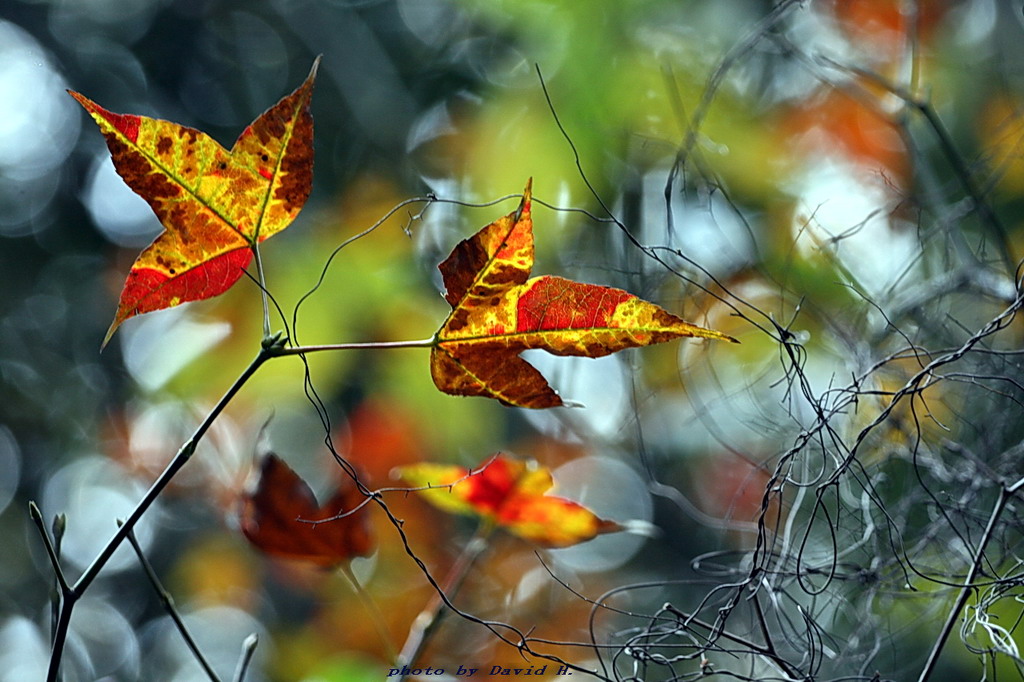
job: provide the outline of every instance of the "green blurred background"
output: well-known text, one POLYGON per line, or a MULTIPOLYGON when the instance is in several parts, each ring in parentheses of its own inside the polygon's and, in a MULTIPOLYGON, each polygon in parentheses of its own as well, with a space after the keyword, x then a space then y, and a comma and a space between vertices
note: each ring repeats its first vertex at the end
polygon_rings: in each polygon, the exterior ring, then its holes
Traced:
MULTIPOLYGON (((98 350, 132 259, 160 230, 154 216, 116 177, 102 137, 64 89, 78 90, 110 110, 161 117, 205 130, 227 146, 252 119, 301 82, 317 53, 324 55, 314 96, 316 163, 312 197, 295 223, 263 248, 269 290, 288 316, 325 271, 324 283, 300 308, 293 336, 305 344, 428 338, 447 314, 436 266, 459 240, 517 205, 515 195, 534 177, 536 271, 625 288, 682 316, 739 337, 741 346, 684 342, 594 360, 529 356, 565 397, 586 405, 538 414, 439 394, 429 379, 426 350, 357 351, 310 355, 308 376, 325 406, 336 451, 366 469, 370 487, 393 486, 392 467, 423 460, 471 465, 502 449, 554 467, 559 490, 610 518, 652 521, 657 537, 624 534, 541 556, 522 541, 499 535, 458 596, 464 610, 560 641, 587 642, 589 605, 553 580, 545 567, 588 597, 634 583, 613 604, 639 616, 603 613, 594 626, 600 642, 635 647, 604 670, 607 676, 686 680, 716 668, 754 680, 780 675, 760 660, 697 650, 686 636, 645 619, 668 601, 712 621, 726 597, 711 588, 746 576, 765 485, 773 473, 765 579, 770 630, 795 664, 822 679, 912 679, 952 599, 936 580, 962 578, 1001 477, 1020 477, 1014 446, 1020 442, 1019 324, 1013 323, 890 413, 881 413, 894 391, 944 349, 955 348, 1013 301, 1024 165, 1021 154, 1024 29, 1019 4, 999 1, 517 0, 6 0, 0 10, 0 309, 0 679, 41 680, 47 659, 52 575, 26 508, 35 499, 47 517, 68 514, 62 557, 71 577, 81 572, 201 418, 254 356, 261 333, 260 292, 245 279, 223 297, 130 320, 102 354, 98 350), (488 206, 414 202, 327 261, 328 253, 406 199, 430 195, 488 206), (913 104, 919 100, 943 122, 938 129, 913 104), (857 442, 853 468, 842 463, 857 442)), ((338 475, 298 359, 280 359, 263 368, 225 412, 174 485, 139 526, 139 539, 219 675, 229 680, 246 634, 261 634, 249 680, 381 680, 389 667, 377 634, 344 579, 258 555, 236 529, 239 500, 259 454, 273 449, 325 496, 338 475)), ((128 550, 121 549, 76 610, 64 663, 66 680, 204 680, 128 550)), ((1016 674, 1016 508, 1011 504, 987 571, 1002 580, 965 636, 981 654, 953 641, 935 679, 964 680, 986 669, 1016 674)), ((376 513, 376 556, 355 565, 399 646, 431 591, 383 515, 376 513)), ((473 527, 401 494, 390 497, 417 554, 439 578, 455 562, 473 527)), ((513 665, 520 656, 477 625, 449 617, 420 660, 437 667, 513 665)), ((539 648, 592 669, 602 665, 592 649, 552 645, 539 648)), ((756 642, 764 639, 747 601, 728 625, 756 642)))

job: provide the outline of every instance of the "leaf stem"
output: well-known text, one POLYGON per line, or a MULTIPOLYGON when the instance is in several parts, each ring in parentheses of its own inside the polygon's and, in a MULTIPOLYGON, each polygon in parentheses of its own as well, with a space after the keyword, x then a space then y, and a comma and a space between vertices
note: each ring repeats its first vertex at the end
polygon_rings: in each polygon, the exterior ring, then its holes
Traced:
POLYGON ((362 603, 375 627, 383 645, 389 663, 394 665, 397 661, 397 653, 382 614, 373 598, 357 579, 349 563, 345 561, 340 568, 342 573, 346 577, 362 603))
POLYGON ((340 350, 379 349, 408 348, 429 348, 436 345, 437 339, 436 335, 426 339, 406 341, 349 343, 301 346, 286 348, 281 348, 273 351, 272 356, 300 355, 313 352, 340 350))
POLYGON ((189 439, 180 449, 132 512, 73 586, 63 594, 62 608, 53 640, 47 682, 56 682, 62 654, 68 631, 72 609, 123 541, 181 468, 185 465, 194 453, 197 445, 219 415, 264 362, 273 357, 279 346, 273 345, 268 348, 263 348, 208 414, 189 439))
MULTIPOLYGON (((476 561, 488 546, 488 539, 494 528, 494 523, 483 521, 472 538, 468 543, 446 577, 440 591, 435 592, 425 607, 415 619, 396 662, 396 667, 412 667, 441 622, 442 593, 449 601, 455 597, 476 561)), ((397 682, 404 682, 406 676, 402 675, 397 682)))
POLYGON ((264 271, 258 243, 254 242, 251 250, 253 250, 262 302, 263 314, 263 337, 268 339, 271 335, 271 331, 269 309, 269 302, 264 271))

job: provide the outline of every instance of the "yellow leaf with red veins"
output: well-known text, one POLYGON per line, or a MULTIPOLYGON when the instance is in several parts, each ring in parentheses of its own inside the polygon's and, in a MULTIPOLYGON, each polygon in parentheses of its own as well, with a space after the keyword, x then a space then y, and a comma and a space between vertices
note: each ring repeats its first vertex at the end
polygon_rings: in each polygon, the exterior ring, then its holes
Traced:
POLYGON ((460 466, 425 463, 398 468, 403 479, 416 486, 425 487, 420 492, 426 499, 439 508, 452 512, 478 515, 535 544, 553 548, 570 546, 591 539, 597 535, 622 530, 621 525, 600 518, 579 503, 563 498, 544 494, 555 485, 549 469, 498 453, 475 470, 470 470, 460 466))
POLYGON ((485 227, 459 244, 439 267, 446 287, 446 299, 453 309, 437 334, 431 354, 431 374, 438 389, 454 395, 491 397, 513 407, 543 408, 564 405, 561 399, 538 371, 518 355, 524 350, 538 348, 557 355, 600 357, 628 348, 645 346, 687 336, 734 341, 730 336, 686 322, 656 305, 619 289, 549 276, 530 278, 534 257, 531 205, 532 182, 528 182, 518 209, 485 227))
POLYGON ((313 157, 313 124, 309 106, 318 65, 318 57, 304 83, 246 127, 229 151, 204 132, 168 121, 135 115, 112 113, 77 92, 68 91, 93 117, 106 139, 116 169, 126 183, 150 205, 165 229, 139 256, 127 277, 114 319, 103 342, 105 346, 121 322, 136 315, 218 295, 234 285, 253 256, 255 245, 287 227, 302 209, 311 189, 313 157))

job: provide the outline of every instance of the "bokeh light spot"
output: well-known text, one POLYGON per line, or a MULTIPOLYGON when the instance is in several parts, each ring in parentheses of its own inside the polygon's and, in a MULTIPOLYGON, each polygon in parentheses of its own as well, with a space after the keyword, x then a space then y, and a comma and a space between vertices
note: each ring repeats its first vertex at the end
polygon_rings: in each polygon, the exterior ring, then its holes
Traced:
POLYGON ((142 247, 152 241, 162 229, 158 219, 143 199, 132 191, 117 173, 105 148, 96 157, 91 165, 83 199, 85 205, 95 225, 108 240, 122 247, 142 247))
POLYGON ((5 472, 0 478, 0 514, 4 511, 13 498, 19 484, 21 467, 21 452, 13 433, 5 426, 0 425, 0 471, 5 472))
POLYGON ((77 139, 81 123, 73 102, 64 92, 66 86, 62 78, 50 65, 48 56, 36 40, 14 24, 0 20, 0 188, 0 236, 19 236, 33 232, 32 220, 47 207, 55 194, 58 171, 77 139))
MULTIPOLYGON (((62 544, 62 557, 75 568, 84 569, 116 531, 115 520, 127 518, 145 491, 142 484, 129 478, 125 472, 107 458, 96 455, 77 459, 57 471, 46 484, 42 497, 44 514, 63 513, 67 515, 68 529, 62 544)), ((141 547, 145 550, 151 545, 154 535, 154 525, 160 515, 160 505, 158 501, 135 528, 135 533, 141 547)), ((129 546, 123 544, 113 555, 103 571, 108 574, 138 565, 138 560, 129 546)))
MULTIPOLYGON (((637 521, 649 524, 653 513, 653 506, 645 481, 628 465, 606 456, 589 456, 574 460, 555 469, 552 474, 556 483, 554 494, 578 501, 602 518, 619 522, 637 521)), ((563 549, 550 550, 558 563, 579 572, 602 572, 621 566, 634 556, 647 539, 636 533, 618 532, 597 537, 587 542, 563 549)))

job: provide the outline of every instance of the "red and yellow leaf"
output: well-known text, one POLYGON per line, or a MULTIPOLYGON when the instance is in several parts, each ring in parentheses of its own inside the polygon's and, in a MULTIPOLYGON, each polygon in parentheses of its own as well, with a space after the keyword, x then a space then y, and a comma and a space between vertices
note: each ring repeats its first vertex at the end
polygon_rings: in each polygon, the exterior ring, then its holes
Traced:
POLYGON ((116 169, 127 184, 148 202, 165 229, 139 256, 126 279, 114 320, 104 340, 105 345, 121 322, 136 315, 218 295, 234 285, 250 262, 255 245, 287 227, 302 209, 311 189, 313 157, 313 123, 309 108, 319 57, 304 83, 245 128, 229 152, 204 132, 163 120, 134 115, 112 113, 77 92, 68 91, 91 114, 105 137, 116 169))
POLYGON ((244 496, 240 517, 241 529, 250 542, 266 554, 291 559, 307 561, 326 567, 334 567, 355 557, 370 555, 374 545, 365 508, 335 519, 366 500, 351 479, 346 478, 331 498, 323 506, 319 505, 311 489, 284 461, 272 453, 264 456, 256 489, 244 496))
POLYGON ((577 502, 544 494, 554 486, 550 470, 498 453, 476 470, 470 470, 460 466, 425 463, 398 468, 402 478, 414 485, 425 487, 419 492, 436 506, 450 512, 479 515, 521 537, 544 547, 565 547, 591 539, 597 535, 622 530, 619 524, 601 519, 577 502))
POLYGON ((518 355, 524 350, 538 348, 557 355, 600 357, 627 348, 650 345, 682 337, 698 337, 734 341, 730 336, 685 322, 656 305, 618 289, 549 276, 530 278, 534 255, 531 209, 531 183, 527 184, 520 207, 458 244, 440 268, 446 288, 446 299, 453 308, 438 333, 431 354, 431 371, 436 387, 453 395, 492 397, 509 406, 540 408, 560 406, 564 403, 539 372, 518 355))

